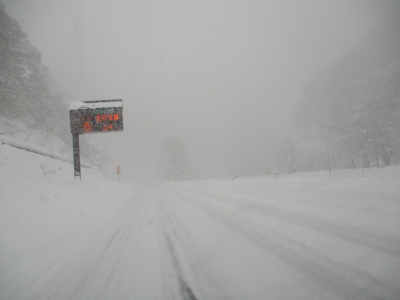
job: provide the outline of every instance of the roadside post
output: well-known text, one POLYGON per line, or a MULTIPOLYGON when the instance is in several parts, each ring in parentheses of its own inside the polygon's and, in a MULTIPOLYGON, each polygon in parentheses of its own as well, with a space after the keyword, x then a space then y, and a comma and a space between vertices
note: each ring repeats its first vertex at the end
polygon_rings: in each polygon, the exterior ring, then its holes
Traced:
POLYGON ((120 166, 117 166, 117 171, 116 169, 118 177, 118 181, 120 181, 119 175, 121 174, 121 170, 120 166))
POLYGON ((70 124, 73 142, 74 177, 75 180, 81 180, 80 150, 79 145, 79 134, 99 133, 116 132, 123 131, 123 108, 121 99, 116 99, 114 100, 105 100, 83 101, 73 101, 70 105, 69 111, 70 117, 70 124))
POLYGON ((279 172, 276 171, 275 173, 276 177, 276 181, 277 180, 279 172))
POLYGON ((328 166, 329 170, 330 178, 332 178, 331 173, 331 168, 330 155, 329 150, 327 147, 327 152, 328 166))
POLYGON ((365 150, 362 150, 362 156, 363 162, 362 166, 363 168, 363 177, 365 177, 365 163, 366 161, 365 150))

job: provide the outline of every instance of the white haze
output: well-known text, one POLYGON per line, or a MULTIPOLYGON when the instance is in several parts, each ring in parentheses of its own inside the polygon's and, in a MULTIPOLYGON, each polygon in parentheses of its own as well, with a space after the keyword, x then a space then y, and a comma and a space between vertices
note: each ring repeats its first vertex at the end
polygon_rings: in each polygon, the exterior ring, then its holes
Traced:
POLYGON ((72 96, 71 100, 124 99, 124 133, 103 134, 90 137, 103 143, 111 152, 127 177, 131 179, 149 180, 157 177, 157 168, 162 140, 171 135, 179 135, 186 143, 194 172, 199 178, 232 176, 234 172, 250 174, 272 170, 272 155, 278 140, 293 131, 292 114, 301 98, 303 85, 316 73, 359 42, 365 34, 387 17, 394 2, 384 1, 221 1, 182 1, 29 0, 2 0, 8 13, 19 22, 34 46, 42 52, 44 63, 59 83, 72 96))

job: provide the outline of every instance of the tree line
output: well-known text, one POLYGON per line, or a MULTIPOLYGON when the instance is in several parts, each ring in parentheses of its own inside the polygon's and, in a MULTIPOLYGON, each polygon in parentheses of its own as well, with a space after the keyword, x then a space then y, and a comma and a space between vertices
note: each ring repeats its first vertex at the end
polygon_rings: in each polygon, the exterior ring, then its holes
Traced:
POLYGON ((305 86, 302 99, 298 108, 295 113, 295 119, 298 130, 293 136, 282 139, 277 150, 276 159, 276 164, 281 167, 285 167, 290 172, 319 170, 328 168, 328 157, 333 168, 383 167, 400 164, 400 21, 397 17, 388 20, 373 32, 367 36, 361 44, 339 59, 305 86))
MULTIPOLYGON (((4 5, 0 3, 0 117, 4 120, 17 120, 31 129, 36 129, 48 137, 55 136, 65 143, 71 152, 72 144, 69 122, 68 104, 71 100, 66 93, 57 87, 53 80, 47 67, 42 63, 41 54, 30 42, 27 36, 22 30, 20 24, 6 13, 4 5)), ((94 145, 86 139, 82 139, 82 156, 92 164, 100 165, 111 159, 107 151, 94 145)))

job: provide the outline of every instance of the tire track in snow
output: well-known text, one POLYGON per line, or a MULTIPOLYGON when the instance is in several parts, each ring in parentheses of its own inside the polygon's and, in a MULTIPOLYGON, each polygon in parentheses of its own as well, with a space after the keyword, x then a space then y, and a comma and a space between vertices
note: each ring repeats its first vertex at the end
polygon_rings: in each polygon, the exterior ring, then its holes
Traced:
MULTIPOLYGON (((345 299, 374 300, 396 300, 400 298, 399 291, 387 291, 384 286, 373 280, 373 278, 366 278, 368 281, 369 291, 353 282, 344 279, 342 274, 336 274, 334 270, 328 266, 324 266, 320 264, 313 259, 297 253, 282 243, 266 235, 264 231, 262 234, 253 230, 249 227, 241 223, 237 220, 237 216, 232 214, 231 216, 225 213, 218 211, 200 203, 196 200, 190 199, 187 196, 173 190, 174 194, 225 225, 235 232, 238 233, 256 245, 260 247, 298 271, 304 274, 323 287, 321 289, 328 289, 335 294, 345 299)), ((355 275, 358 270, 352 270, 355 275)))
POLYGON ((168 248, 169 254, 171 258, 174 269, 176 273, 181 295, 184 300, 199 300, 194 294, 191 288, 185 279, 183 274, 183 270, 176 249, 176 244, 179 239, 176 233, 173 229, 172 223, 163 205, 160 202, 160 206, 163 214, 162 221, 164 224, 164 238, 168 248))
POLYGON ((14 295, 11 299, 72 299, 80 298, 76 295, 84 288, 100 261, 104 259, 105 254, 110 251, 109 247, 113 244, 118 236, 126 242, 129 238, 130 234, 129 227, 132 225, 127 221, 136 211, 135 201, 139 196, 141 192, 139 190, 132 200, 115 216, 93 237, 88 241, 80 245, 71 253, 65 253, 69 255, 61 260, 50 269, 43 273, 27 288, 14 295), (84 261, 83 257, 89 259, 84 261))
POLYGON ((204 192, 196 192, 184 189, 181 189, 187 192, 204 196, 208 198, 233 205, 246 210, 250 210, 257 213, 260 213, 279 220, 330 235, 358 245, 368 247, 372 249, 377 250, 396 257, 400 259, 400 245, 388 242, 385 238, 375 235, 352 231, 336 224, 321 220, 314 220, 308 217, 306 218, 290 211, 282 210, 275 207, 248 202, 244 203, 239 200, 208 193, 204 192))

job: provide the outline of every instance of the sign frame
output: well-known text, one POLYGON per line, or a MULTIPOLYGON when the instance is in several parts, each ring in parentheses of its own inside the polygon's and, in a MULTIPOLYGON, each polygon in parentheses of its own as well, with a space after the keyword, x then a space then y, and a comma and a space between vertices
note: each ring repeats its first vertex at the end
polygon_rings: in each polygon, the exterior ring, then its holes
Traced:
POLYGON ((123 108, 121 99, 115 99, 113 100, 85 101, 75 101, 71 103, 69 112, 70 116, 70 121, 71 133, 76 134, 83 134, 103 132, 108 132, 123 131, 123 108))
POLYGON ((122 99, 114 99, 112 100, 102 100, 80 101, 73 101, 70 105, 69 111, 70 117, 70 126, 72 135, 73 145, 74 175, 74 180, 81 179, 80 153, 79 144, 79 134, 98 133, 119 132, 123 132, 123 110, 122 99))

